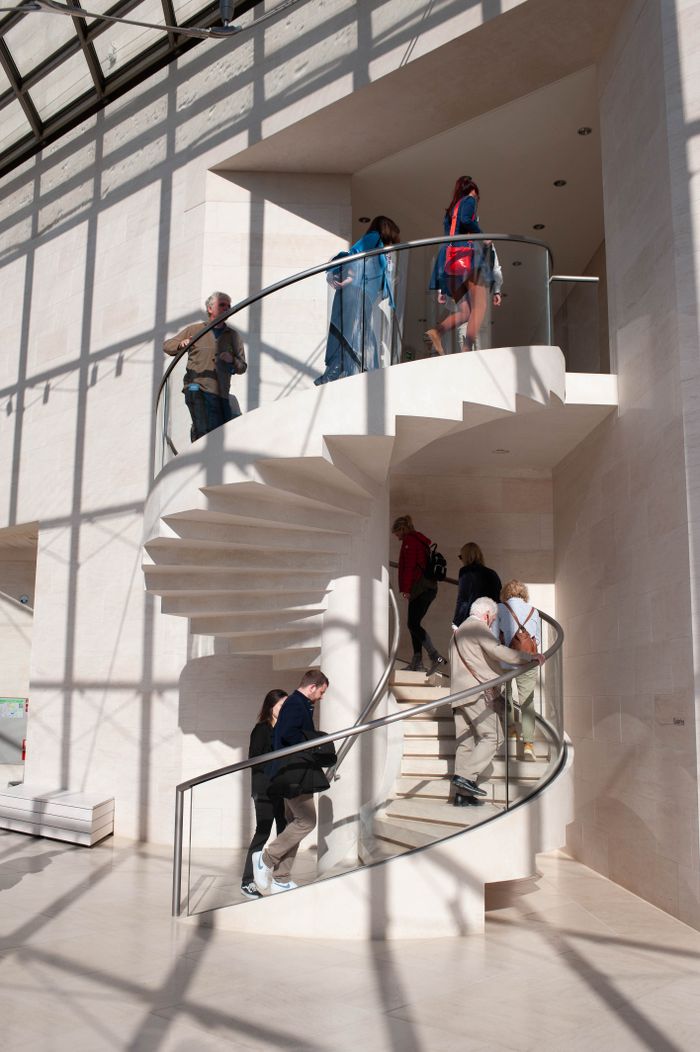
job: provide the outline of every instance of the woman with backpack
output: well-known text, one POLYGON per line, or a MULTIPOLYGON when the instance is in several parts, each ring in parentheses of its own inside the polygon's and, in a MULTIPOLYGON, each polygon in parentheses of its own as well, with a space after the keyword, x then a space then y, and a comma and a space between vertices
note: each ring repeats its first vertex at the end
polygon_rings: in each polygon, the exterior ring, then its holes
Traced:
MULTIPOLYGON (((500 641, 512 649, 527 653, 540 653, 542 649, 542 626, 539 612, 529 601, 529 593, 526 585, 518 580, 510 580, 502 589, 498 620, 500 641)), ((513 696, 513 683, 517 684, 518 705, 521 711, 523 751, 523 758, 528 761, 536 761, 534 748, 535 728, 535 690, 539 670, 535 668, 524 672, 506 684, 506 695, 508 710, 509 733, 511 737, 517 737, 513 696)))
POLYGON ((412 639, 413 655, 407 667, 408 671, 425 671, 422 661, 422 648, 427 651, 430 661, 426 674, 431 675, 439 671, 443 674, 447 669, 447 660, 440 655, 421 623, 437 594, 437 581, 426 576, 430 553, 431 540, 416 530, 410 515, 405 515, 395 519, 391 532, 401 543, 398 568, 399 588, 403 598, 408 600, 407 626, 412 639))
MULTIPOLYGON (((444 355, 445 349, 442 343, 442 336, 463 325, 467 325, 466 340, 463 348, 466 352, 475 349, 477 337, 487 309, 489 289, 493 279, 491 261, 492 245, 490 241, 479 242, 463 241, 452 244, 443 244, 436 259, 430 282, 430 289, 437 291, 439 304, 445 304, 449 296, 454 302, 457 309, 424 333, 424 342, 433 354, 444 355)), ((460 176, 455 184, 451 201, 444 213, 444 236, 455 236, 482 233, 478 216, 480 191, 470 176, 460 176)))

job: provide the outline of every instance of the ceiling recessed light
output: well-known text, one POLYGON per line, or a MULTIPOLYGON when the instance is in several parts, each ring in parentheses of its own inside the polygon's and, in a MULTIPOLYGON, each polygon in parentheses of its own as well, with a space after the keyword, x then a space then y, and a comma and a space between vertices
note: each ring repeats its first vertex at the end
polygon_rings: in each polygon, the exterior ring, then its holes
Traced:
POLYGON ((358 222, 363 223, 369 223, 370 221, 370 217, 366 216, 360 216, 358 220, 358 222))
POLYGON ((509 454, 511 450, 503 448, 498 448, 491 451, 495 454, 500 455, 509 454))
POLYGON ((554 187, 562 187, 566 185, 567 185, 567 181, 562 179, 558 179, 553 182, 554 187))
POLYGON ((592 128, 588 126, 582 126, 577 129, 577 134, 581 136, 589 136, 592 132, 592 128))
POLYGON ((536 230, 540 230, 545 229, 545 224, 541 223, 537 223, 533 225, 533 229, 536 230))

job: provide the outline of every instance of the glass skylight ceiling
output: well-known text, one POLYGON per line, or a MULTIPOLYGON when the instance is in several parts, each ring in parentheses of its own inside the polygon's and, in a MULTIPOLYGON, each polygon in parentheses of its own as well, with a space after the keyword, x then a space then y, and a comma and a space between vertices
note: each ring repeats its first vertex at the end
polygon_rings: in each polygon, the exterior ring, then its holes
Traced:
MULTIPOLYGON (((167 32, 100 21, 88 16, 78 19, 46 11, 23 11, 19 1, 15 10, 0 14, 0 176, 6 173, 90 115, 201 41, 167 32)), ((172 26, 207 28, 220 23, 218 2, 202 0, 82 0, 88 12, 172 26)), ((245 0, 235 5, 235 18, 254 7, 256 0, 245 0)), ((65 0, 71 6, 80 11, 80 0, 65 0)), ((11 7, 14 0, 0 0, 1 7, 11 7)))

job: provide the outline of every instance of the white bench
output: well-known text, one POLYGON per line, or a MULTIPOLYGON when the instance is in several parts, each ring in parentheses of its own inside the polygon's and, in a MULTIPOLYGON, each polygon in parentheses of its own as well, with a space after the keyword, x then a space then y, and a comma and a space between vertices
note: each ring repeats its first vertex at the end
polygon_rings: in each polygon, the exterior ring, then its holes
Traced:
POLYGON ((93 845, 113 833, 114 817, 114 798, 96 794, 22 784, 0 788, 0 829, 4 829, 89 846, 93 845))

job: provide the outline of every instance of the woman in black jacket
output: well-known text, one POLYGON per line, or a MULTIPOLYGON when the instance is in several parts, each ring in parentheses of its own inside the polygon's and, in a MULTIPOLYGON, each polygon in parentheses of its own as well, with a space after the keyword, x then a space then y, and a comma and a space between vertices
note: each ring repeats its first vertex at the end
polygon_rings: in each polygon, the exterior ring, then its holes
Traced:
MULTIPOLYGON (((248 850, 242 879, 241 890, 244 896, 251 899, 262 897, 253 880, 252 854, 263 847, 268 840, 274 820, 278 837, 286 826, 284 798, 278 797, 273 802, 268 795, 269 779, 265 771, 265 764, 251 768, 251 794, 254 802, 256 818, 256 828, 248 850)), ((280 710, 287 696, 287 691, 275 689, 268 692, 263 701, 258 720, 250 735, 249 759, 273 751, 273 730, 280 710)))
POLYGON ((460 550, 459 557, 463 565, 459 573, 459 583, 458 594, 453 621, 453 628, 459 627, 468 616, 472 604, 477 598, 488 597, 498 604, 500 600, 501 582, 499 576, 494 570, 485 566, 482 552, 478 544, 474 542, 467 542, 460 550))

